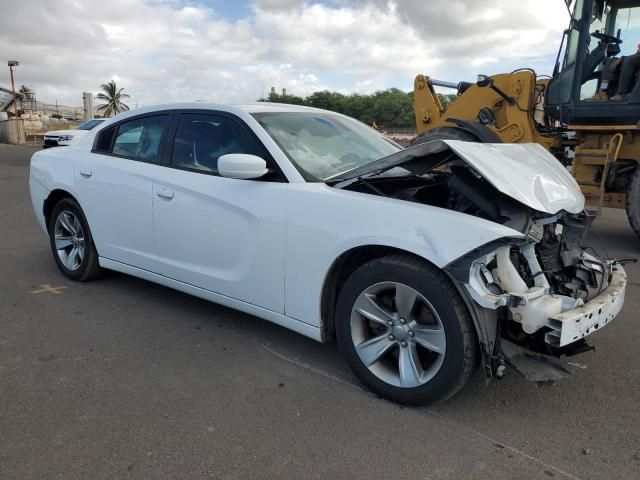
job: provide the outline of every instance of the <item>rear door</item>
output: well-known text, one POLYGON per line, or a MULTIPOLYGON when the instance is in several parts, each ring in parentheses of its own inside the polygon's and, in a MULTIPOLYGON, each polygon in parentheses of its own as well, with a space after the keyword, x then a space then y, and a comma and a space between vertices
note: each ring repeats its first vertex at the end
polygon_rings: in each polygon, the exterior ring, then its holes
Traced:
POLYGON ((284 312, 284 256, 286 183, 264 147, 246 124, 234 116, 221 112, 200 111, 179 113, 171 154, 171 168, 160 172, 153 183, 153 206, 157 247, 163 275, 239 300, 280 313, 284 312), (273 171, 264 178, 255 180, 223 178, 218 175, 217 161, 220 156, 229 153, 244 153, 257 155, 265 159, 273 171))
POLYGON ((103 257, 140 268, 153 271, 157 268, 157 252, 154 239, 152 204, 152 179, 161 170, 166 168, 163 163, 163 149, 166 143, 172 112, 161 112, 125 120, 99 133, 92 151, 77 162, 75 175, 80 201, 90 226, 99 255, 103 257))

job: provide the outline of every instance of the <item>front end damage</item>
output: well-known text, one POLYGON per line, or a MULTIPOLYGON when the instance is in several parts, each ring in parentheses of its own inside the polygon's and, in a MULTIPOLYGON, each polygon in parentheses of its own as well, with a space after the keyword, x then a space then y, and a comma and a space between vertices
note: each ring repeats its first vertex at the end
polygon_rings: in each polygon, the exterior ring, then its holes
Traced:
POLYGON ((526 239, 504 239, 482 247, 451 263, 445 269, 457 284, 473 314, 480 340, 486 372, 490 376, 501 376, 508 364, 530 380, 539 382, 556 380, 570 373, 553 358, 575 355, 589 349, 584 338, 606 325, 618 314, 623 304, 627 277, 622 266, 613 261, 600 259, 586 250, 581 244, 591 219, 585 215, 572 215, 564 214, 535 220, 526 239))
POLYGON ((474 318, 487 375, 501 377, 509 365, 528 379, 536 382, 556 380, 570 374, 557 358, 573 355, 589 349, 585 338, 611 322, 621 309, 624 301, 626 275, 622 265, 613 260, 599 258, 594 250, 585 247, 585 237, 593 219, 584 212, 584 199, 575 181, 558 161, 538 145, 486 145, 455 141, 437 141, 417 146, 381 160, 375 166, 340 177, 333 186, 447 209, 485 219, 512 228, 514 235, 479 247, 448 264, 444 269, 456 284, 474 318))

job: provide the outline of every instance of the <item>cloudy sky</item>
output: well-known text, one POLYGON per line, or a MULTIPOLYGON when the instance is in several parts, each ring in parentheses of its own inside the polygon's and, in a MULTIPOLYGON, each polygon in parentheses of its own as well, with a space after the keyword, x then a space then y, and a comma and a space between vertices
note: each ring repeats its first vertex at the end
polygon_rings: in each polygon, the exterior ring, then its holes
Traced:
MULTIPOLYGON (((161 102, 202 100, 223 102, 254 101, 273 86, 301 96, 322 89, 366 93, 394 86, 409 91, 418 72, 446 80, 474 79, 477 73, 496 73, 530 65, 540 73, 550 73, 561 34, 569 19, 562 0, 249 0, 59 0, 44 3, 40 0, 0 0, 0 5, 11 3, 11 15, 0 15, 0 58, 4 66, 7 59, 18 59, 17 82, 35 88, 39 100, 70 105, 81 105, 81 91, 96 91, 101 83, 113 78, 131 94, 130 104, 142 106, 161 102)), ((0 87, 10 85, 7 66, 0 70, 0 87)))

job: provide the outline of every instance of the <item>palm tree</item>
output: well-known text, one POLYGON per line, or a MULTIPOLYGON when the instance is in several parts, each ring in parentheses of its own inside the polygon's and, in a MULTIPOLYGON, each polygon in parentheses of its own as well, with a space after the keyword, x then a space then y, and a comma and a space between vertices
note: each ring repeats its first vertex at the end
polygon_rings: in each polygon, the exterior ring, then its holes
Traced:
POLYGON ((97 94, 96 98, 104 101, 108 103, 99 105, 97 109, 100 113, 101 111, 105 117, 110 117, 124 111, 128 111, 129 107, 120 100, 129 97, 129 95, 122 93, 123 88, 118 89, 114 80, 112 80, 107 83, 100 86, 104 93, 97 94))

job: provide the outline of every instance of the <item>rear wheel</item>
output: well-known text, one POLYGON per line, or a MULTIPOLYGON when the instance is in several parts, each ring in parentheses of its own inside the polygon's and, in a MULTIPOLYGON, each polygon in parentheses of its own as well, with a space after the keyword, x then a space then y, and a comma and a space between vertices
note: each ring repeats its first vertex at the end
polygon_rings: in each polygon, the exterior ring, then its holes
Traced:
POLYGON ((640 168, 637 168, 632 175, 628 186, 626 204, 626 211, 629 222, 632 228, 638 237, 640 237, 640 168))
POLYGON ((345 283, 339 295, 336 313, 336 334, 340 348, 353 371, 366 386, 383 397, 401 403, 421 405, 452 396, 467 383, 477 363, 477 342, 471 318, 459 294, 445 275, 434 267, 418 259, 403 255, 393 255, 370 261, 354 272, 345 283))
POLYGON ((68 197, 58 202, 53 209, 49 219, 49 232, 51 249, 55 260, 62 273, 69 278, 78 281, 87 281, 96 277, 101 271, 98 262, 98 255, 92 239, 91 232, 81 209, 75 200, 68 197))

